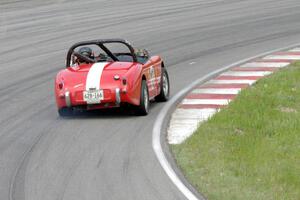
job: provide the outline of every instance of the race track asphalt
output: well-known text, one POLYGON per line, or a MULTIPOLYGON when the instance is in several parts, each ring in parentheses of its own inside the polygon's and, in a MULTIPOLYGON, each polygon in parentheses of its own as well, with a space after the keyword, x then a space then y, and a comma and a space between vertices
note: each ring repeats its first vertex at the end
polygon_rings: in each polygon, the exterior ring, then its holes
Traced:
POLYGON ((53 95, 53 80, 57 71, 63 68, 68 47, 74 43, 83 40, 102 38, 124 38, 130 41, 136 46, 145 47, 153 53, 162 55, 169 70, 173 95, 198 78, 223 66, 254 55, 300 41, 300 0, 188 0, 184 1, 168 0, 96 0, 28 0, 24 1, 14 0, 0 0, 0 200, 181 200, 185 198, 168 178, 157 161, 151 145, 153 123, 165 103, 152 103, 150 115, 143 117, 138 117, 123 111, 101 112, 82 114, 66 119, 58 117, 53 95))

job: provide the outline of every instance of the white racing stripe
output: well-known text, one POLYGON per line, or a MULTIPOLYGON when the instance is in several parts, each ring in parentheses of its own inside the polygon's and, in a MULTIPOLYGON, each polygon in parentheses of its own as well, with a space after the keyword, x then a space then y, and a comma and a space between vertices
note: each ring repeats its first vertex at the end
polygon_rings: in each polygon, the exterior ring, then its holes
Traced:
POLYGON ((250 62, 252 63, 247 63, 243 65, 239 66, 242 67, 275 67, 277 68, 284 67, 290 64, 291 63, 285 62, 250 62))
POLYGON ((100 88, 100 84, 102 73, 104 68, 107 64, 107 62, 103 63, 96 63, 92 65, 88 73, 86 81, 86 90, 90 90, 90 88, 97 90, 101 89, 100 88))
POLYGON ((251 85, 257 81, 255 80, 212 80, 207 83, 209 84, 247 84, 251 85))
POLYGON ((225 76, 263 76, 268 75, 272 73, 271 71, 230 71, 226 72, 220 75, 225 76))
POLYGON ((269 55, 271 56, 267 56, 262 59, 277 60, 300 60, 300 55, 269 55))
POLYGON ((204 105, 202 104, 207 105, 205 104, 212 105, 227 105, 230 101, 230 99, 184 99, 182 102, 183 105, 204 105))
POLYGON ((241 90, 240 88, 237 88, 233 89, 195 89, 191 92, 194 94, 203 94, 201 93, 206 94, 238 94, 241 90))

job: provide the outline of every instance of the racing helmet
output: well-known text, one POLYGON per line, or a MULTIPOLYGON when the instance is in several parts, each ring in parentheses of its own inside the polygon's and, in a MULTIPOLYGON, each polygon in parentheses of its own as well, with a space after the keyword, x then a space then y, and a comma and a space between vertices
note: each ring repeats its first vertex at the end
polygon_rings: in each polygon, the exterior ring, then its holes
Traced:
POLYGON ((82 55, 86 56, 90 58, 92 58, 92 49, 89 47, 81 47, 78 52, 82 55))
MULTIPOLYGON (((93 56, 93 52, 91 48, 89 47, 81 47, 78 51, 78 53, 92 59, 95 58, 93 56)), ((80 59, 78 60, 81 62, 86 62, 84 60, 80 59)))

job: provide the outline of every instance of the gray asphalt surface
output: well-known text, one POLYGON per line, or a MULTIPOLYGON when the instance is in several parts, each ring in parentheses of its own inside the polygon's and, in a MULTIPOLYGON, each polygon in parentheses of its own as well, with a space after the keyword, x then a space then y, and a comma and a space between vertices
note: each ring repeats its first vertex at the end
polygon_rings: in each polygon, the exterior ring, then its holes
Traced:
POLYGON ((132 0, 128 1, 114 0, 72 0, 28 0, 24 1, 0 0, 0 7, 0 200, 7 200, 180 200, 184 198, 168 178, 158 163, 152 149, 152 128, 155 118, 164 104, 152 104, 150 114, 145 117, 139 117, 119 111, 87 114, 80 114, 72 118, 64 119, 58 117, 54 101, 53 80, 56 72, 64 67, 64 59, 69 46, 81 40, 118 37, 127 39, 137 46, 148 48, 152 53, 163 55, 169 70, 173 95, 196 79, 227 64, 270 50, 295 43, 300 41, 300 0, 188 0, 184 1, 166 0, 132 0))

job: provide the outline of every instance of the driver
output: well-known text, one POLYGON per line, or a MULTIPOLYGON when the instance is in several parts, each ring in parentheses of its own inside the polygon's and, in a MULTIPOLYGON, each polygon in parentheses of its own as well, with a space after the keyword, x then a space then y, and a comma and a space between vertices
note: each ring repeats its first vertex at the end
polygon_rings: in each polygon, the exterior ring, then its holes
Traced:
MULTIPOLYGON (((80 54, 92 59, 94 59, 94 57, 92 49, 89 47, 81 47, 78 52, 80 54)), ((84 64, 88 64, 88 62, 82 59, 78 58, 76 60, 76 64, 79 65, 84 64)))

